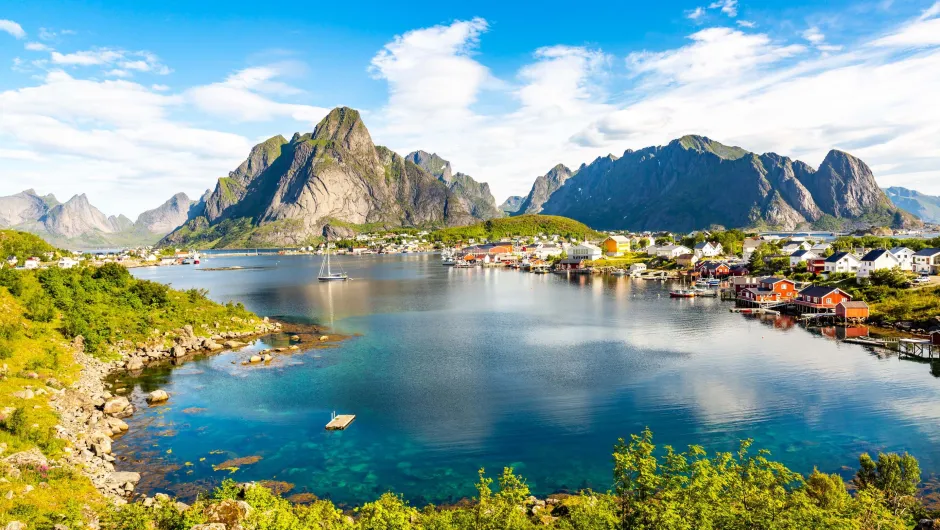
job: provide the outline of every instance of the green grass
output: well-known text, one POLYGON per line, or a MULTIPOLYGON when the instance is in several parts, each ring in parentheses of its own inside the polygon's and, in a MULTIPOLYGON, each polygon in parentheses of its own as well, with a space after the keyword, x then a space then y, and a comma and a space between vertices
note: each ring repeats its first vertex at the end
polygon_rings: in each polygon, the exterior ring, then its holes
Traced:
POLYGON ((556 234, 562 237, 572 239, 598 239, 604 237, 604 235, 575 220, 559 216, 527 214, 513 217, 494 219, 468 226, 441 229, 431 233, 430 239, 448 244, 466 241, 471 238, 478 240, 495 240, 507 237, 527 237, 542 234, 547 236, 556 234))
POLYGON ((15 256, 18 260, 18 264, 22 265, 26 258, 35 256, 45 259, 45 254, 51 252, 57 252, 57 249, 38 236, 30 233, 12 230, 0 230, 0 259, 4 260, 11 256, 15 256))

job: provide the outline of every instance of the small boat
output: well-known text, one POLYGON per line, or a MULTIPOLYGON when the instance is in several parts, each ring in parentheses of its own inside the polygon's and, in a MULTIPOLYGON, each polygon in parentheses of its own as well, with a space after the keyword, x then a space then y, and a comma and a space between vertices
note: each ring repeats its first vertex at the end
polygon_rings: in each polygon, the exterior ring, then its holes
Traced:
POLYGON ((696 287, 703 288, 708 286, 708 280, 704 279, 700 279, 695 282, 694 286, 696 287))
POLYGON ((703 289, 696 288, 694 291, 696 297, 710 297, 714 298, 718 296, 718 291, 711 289, 703 289))
POLYGON ((673 290, 669 292, 671 298, 693 298, 696 296, 696 292, 691 289, 680 288, 673 290))
POLYGON ((445 266, 454 266, 456 265, 456 261, 452 258, 447 258, 442 260, 442 265, 445 266))
POLYGON ((612 275, 617 276, 623 276, 627 274, 626 270, 620 269, 614 269, 611 273, 612 275))
POLYGON ((719 287, 721 284, 721 280, 714 278, 712 278, 707 280, 707 285, 710 287, 719 287))
POLYGON ((337 281, 344 281, 348 280, 348 275, 340 268, 341 272, 332 272, 330 261, 329 241, 327 239, 323 262, 321 264, 320 270, 317 279, 322 282, 337 281))

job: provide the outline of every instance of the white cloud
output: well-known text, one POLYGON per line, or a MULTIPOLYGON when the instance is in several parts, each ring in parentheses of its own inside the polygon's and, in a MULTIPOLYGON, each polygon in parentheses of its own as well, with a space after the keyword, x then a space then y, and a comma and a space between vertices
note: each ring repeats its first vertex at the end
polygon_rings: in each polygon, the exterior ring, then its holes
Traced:
POLYGON ((152 86, 151 84, 151 89, 155 91, 161 92, 169 90, 170 87, 166 85, 160 84, 153 84, 152 86))
POLYGON ((651 76, 653 81, 664 83, 679 82, 696 82, 724 78, 755 68, 772 64, 800 53, 805 49, 800 45, 774 44, 766 34, 748 34, 728 28, 716 27, 704 29, 689 36, 693 43, 678 49, 661 52, 638 52, 630 54, 627 59, 628 68, 636 74, 651 76))
POLYGON ((825 41, 825 37, 823 33, 818 29, 820 28, 814 26, 809 28, 803 32, 802 37, 814 45, 820 44, 825 41))
POLYGON ((5 32, 9 34, 18 39, 22 39, 26 37, 26 33, 21 26, 17 23, 11 20, 4 19, 0 19, 0 31, 5 32))
POLYGON ((726 14, 728 16, 733 18, 737 16, 737 0, 718 0, 709 5, 709 8, 714 9, 720 9, 722 13, 726 14))
POLYGON ((56 65, 74 67, 105 66, 119 66, 121 70, 133 70, 141 72, 150 72, 161 75, 170 74, 170 69, 161 63, 157 56, 147 51, 140 51, 132 52, 119 49, 103 48, 97 48, 89 50, 83 50, 70 53, 61 53, 53 50, 50 55, 51 62, 56 65))
POLYGON ((278 117, 287 117, 310 126, 314 125, 325 116, 329 109, 307 105, 277 102, 265 96, 270 95, 290 96, 303 92, 275 79, 285 74, 283 68, 277 65, 269 66, 248 68, 234 73, 221 82, 193 88, 185 92, 187 99, 203 112, 229 120, 239 122, 248 122, 269 121, 278 117))
POLYGON ((110 77, 126 78, 133 77, 131 73, 125 70, 117 69, 113 69, 103 73, 104 75, 110 77))
POLYGON ((697 20, 706 14, 705 8, 700 6, 692 10, 686 12, 686 18, 693 20, 697 20))
POLYGON ((744 20, 738 20, 737 19, 736 24, 742 27, 750 29, 757 27, 757 25, 755 22, 744 20))
POLYGON ((42 43, 38 42, 29 42, 24 46, 26 50, 33 51, 50 51, 53 49, 48 46, 42 43))
POLYGON ((940 1, 926 10, 915 20, 905 25, 897 31, 888 34, 874 41, 872 45, 881 47, 904 48, 916 49, 940 45, 940 1))

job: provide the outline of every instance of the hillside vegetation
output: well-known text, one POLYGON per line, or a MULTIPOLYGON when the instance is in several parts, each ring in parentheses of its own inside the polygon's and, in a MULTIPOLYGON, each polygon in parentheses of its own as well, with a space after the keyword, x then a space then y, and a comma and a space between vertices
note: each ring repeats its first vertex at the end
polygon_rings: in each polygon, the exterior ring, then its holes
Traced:
POLYGON ((42 257, 49 252, 56 252, 55 248, 40 237, 30 233, 12 230, 0 230, 0 259, 4 260, 11 256, 17 258, 19 266, 26 259, 33 256, 42 257))
POLYGON ((602 234, 575 220, 559 216, 529 214, 512 217, 492 219, 487 221, 467 226, 448 228, 435 231, 430 236, 431 240, 446 243, 465 242, 471 238, 478 240, 496 240, 506 237, 522 236, 551 235, 556 234, 562 237, 574 239, 582 239, 604 237, 602 234))

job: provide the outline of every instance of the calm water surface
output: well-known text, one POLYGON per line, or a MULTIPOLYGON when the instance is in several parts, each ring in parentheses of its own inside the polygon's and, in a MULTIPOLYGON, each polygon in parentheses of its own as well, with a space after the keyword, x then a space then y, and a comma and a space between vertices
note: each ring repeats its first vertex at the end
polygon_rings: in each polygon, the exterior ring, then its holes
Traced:
POLYGON ((230 476, 240 481, 272 479, 294 483, 293 493, 308 492, 342 503, 360 503, 392 488, 416 503, 453 501, 472 494, 477 468, 516 467, 537 494, 588 487, 605 491, 611 483, 611 451, 616 439, 650 426, 659 442, 681 447, 697 442, 712 450, 733 450, 740 439, 751 438, 795 470, 839 472, 848 477, 862 451, 911 450, 930 474, 940 469, 940 386, 927 365, 876 356, 862 348, 812 334, 783 319, 765 320, 728 313, 728 303, 714 299, 670 300, 667 285, 624 278, 538 276, 509 270, 445 268, 435 255, 337 257, 355 281, 325 284, 315 281, 319 258, 299 256, 211 258, 202 267, 249 266, 261 269, 211 272, 185 266, 135 269, 134 275, 184 288, 205 287, 217 301, 237 300, 257 313, 319 323, 356 336, 335 347, 280 358, 269 367, 244 367, 239 362, 265 344, 192 362, 177 368, 153 368, 127 383, 140 410, 130 421, 131 431, 114 444, 118 453, 132 458, 120 466, 137 470, 146 462, 144 489, 187 495, 230 476), (356 414, 357 419, 346 432, 325 432, 332 411, 356 414), (169 405, 147 408, 144 393, 159 386, 172 395, 169 405), (212 469, 224 460, 260 455, 261 460, 236 471, 212 469))

